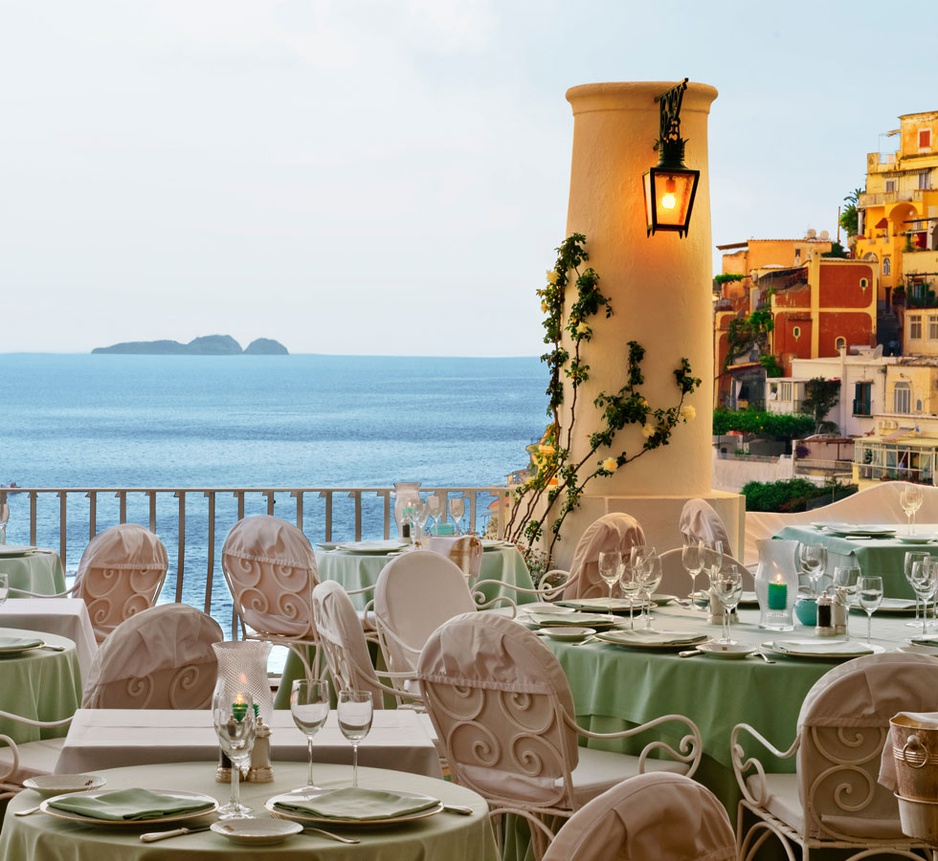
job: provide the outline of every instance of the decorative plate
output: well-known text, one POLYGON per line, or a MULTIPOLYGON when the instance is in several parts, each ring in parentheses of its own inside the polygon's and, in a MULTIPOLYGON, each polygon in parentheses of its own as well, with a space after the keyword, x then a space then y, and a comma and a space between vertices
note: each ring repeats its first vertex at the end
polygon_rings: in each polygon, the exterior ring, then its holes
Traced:
POLYGON ((722 659, 735 660, 744 659, 757 651, 757 647, 750 644, 742 643, 728 643, 726 644, 713 641, 699 644, 695 648, 707 656, 722 659))
POLYGON ((52 775, 42 775, 24 780, 23 785, 28 789, 35 791, 44 798, 50 798, 56 796, 99 789, 106 784, 106 779, 100 776, 88 774, 56 774, 52 775))
MULTIPOLYGON (((39 809, 51 816, 75 822, 100 826, 116 826, 120 827, 135 826, 146 826, 187 820, 205 816, 215 812, 219 806, 218 801, 213 797, 200 793, 177 790, 153 790, 160 794, 174 797, 195 803, 204 802, 206 806, 202 809, 146 819, 135 819, 113 820, 97 818, 55 808, 50 806, 57 798, 63 798, 63 793, 43 801, 39 809)), ((94 798, 108 794, 108 790, 80 793, 90 798, 94 798)), ((67 797, 75 797, 77 793, 70 793, 67 797)))
POLYGON ((558 626, 541 628, 536 633, 554 640, 566 642, 574 642, 579 641, 597 633, 595 628, 577 627, 558 626))
POLYGON ((867 655, 884 653, 885 649, 877 645, 868 645, 852 641, 840 641, 780 640, 764 642, 761 647, 763 651, 776 656, 817 661, 838 662, 867 655))
POLYGON ((709 635, 704 633, 699 634, 690 632, 646 630, 616 629, 618 630, 597 633, 596 638, 602 642, 634 649, 675 651, 685 649, 689 647, 697 648, 709 639, 709 635))
MULTIPOLYGON (((265 803, 266 808, 275 818, 334 826, 353 827, 382 827, 386 825, 407 822, 431 816, 443 811, 444 805, 440 802, 421 810, 390 817, 373 819, 344 818, 320 816, 312 812, 284 810, 276 806, 278 802, 283 803, 296 802, 297 793, 287 793, 269 798, 265 803)), ((417 793, 395 790, 394 794, 402 798, 416 801, 431 800, 428 796, 417 793)), ((306 791, 299 797, 307 800, 336 791, 335 790, 306 791)))
POLYGON ((239 844, 270 845, 281 843, 288 837, 303 831, 303 826, 298 822, 285 819, 267 819, 252 818, 228 820, 223 822, 215 822, 210 826, 211 830, 239 844))

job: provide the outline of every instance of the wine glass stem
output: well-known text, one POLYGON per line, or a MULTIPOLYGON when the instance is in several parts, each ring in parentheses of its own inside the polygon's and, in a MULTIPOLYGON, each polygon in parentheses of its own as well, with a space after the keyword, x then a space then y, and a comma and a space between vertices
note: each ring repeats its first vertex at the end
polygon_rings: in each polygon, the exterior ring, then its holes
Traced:
POLYGON ((353 743, 353 787, 358 787, 358 743, 353 743))
POLYGON ((868 644, 872 643, 871 642, 871 630, 872 612, 868 610, 867 612, 868 616, 868 644))
POLYGON ((312 736, 307 736, 308 746, 308 779, 307 784, 311 787, 315 786, 313 779, 313 740, 312 736))
POLYGON ((232 759, 231 764, 231 785, 230 804, 233 808, 233 812, 237 812, 240 807, 240 768, 232 759))

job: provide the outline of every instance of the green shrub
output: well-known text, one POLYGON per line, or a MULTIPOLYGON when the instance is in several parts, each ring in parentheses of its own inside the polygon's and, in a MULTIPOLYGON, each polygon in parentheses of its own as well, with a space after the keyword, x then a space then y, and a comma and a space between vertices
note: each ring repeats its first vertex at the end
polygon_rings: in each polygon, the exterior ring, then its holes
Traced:
POLYGON ((740 492, 746 497, 746 511, 753 511, 786 513, 806 511, 809 501, 823 497, 830 501, 834 498, 841 498, 857 490, 839 486, 832 491, 831 485, 820 487, 805 479, 796 478, 769 483, 750 482, 743 486, 740 492))

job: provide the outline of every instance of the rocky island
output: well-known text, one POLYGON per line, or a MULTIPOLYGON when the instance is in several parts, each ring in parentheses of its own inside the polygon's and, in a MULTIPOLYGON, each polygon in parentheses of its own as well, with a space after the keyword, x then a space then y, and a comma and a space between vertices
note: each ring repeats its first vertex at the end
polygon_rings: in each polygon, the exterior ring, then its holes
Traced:
POLYGON ((255 339, 244 350, 235 339, 228 335, 199 336, 186 344, 172 340, 124 342, 105 347, 96 347, 90 352, 106 354, 181 355, 288 355, 288 349, 276 340, 264 338, 255 339))

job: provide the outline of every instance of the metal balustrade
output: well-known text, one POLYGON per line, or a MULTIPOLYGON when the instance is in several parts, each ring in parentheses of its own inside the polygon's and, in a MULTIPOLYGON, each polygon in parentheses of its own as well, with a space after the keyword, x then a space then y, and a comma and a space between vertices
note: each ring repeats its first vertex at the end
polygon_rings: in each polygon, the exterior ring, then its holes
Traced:
MULTIPOLYGON (((247 514, 269 513, 296 524, 313 543, 388 538, 398 533, 393 514, 394 489, 390 487, 364 488, 250 488, 238 487, 216 488, 18 488, 0 488, 0 503, 9 502, 11 510, 8 543, 25 543, 25 526, 28 522, 28 544, 56 547, 67 572, 74 570, 88 541, 101 530, 119 523, 132 522, 143 524, 162 538, 171 560, 167 587, 174 588, 174 601, 196 604, 191 598, 198 588, 197 570, 205 570, 203 610, 222 617, 230 601, 218 564, 221 546, 231 526, 247 514)), ((491 518, 502 527, 507 521, 508 490, 504 487, 420 487, 422 496, 436 495, 442 502, 442 510, 447 512, 449 499, 462 496, 466 501, 462 530, 484 532, 491 518)))

